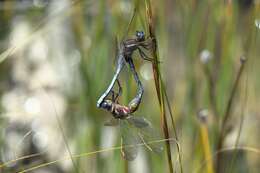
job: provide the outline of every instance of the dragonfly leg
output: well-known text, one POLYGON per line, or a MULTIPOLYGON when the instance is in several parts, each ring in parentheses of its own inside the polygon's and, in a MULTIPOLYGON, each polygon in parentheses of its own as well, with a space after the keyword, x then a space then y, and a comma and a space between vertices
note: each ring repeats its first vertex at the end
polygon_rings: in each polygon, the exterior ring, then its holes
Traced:
POLYGON ((145 49, 147 50, 151 49, 151 44, 149 43, 145 44, 147 43, 143 43, 139 46, 141 46, 145 49))
POLYGON ((117 96, 115 96, 115 92, 116 91, 112 90, 111 89, 112 101, 115 102, 117 96))
POLYGON ((119 95, 120 97, 122 93, 122 89, 119 79, 116 80, 116 81, 118 85, 118 92, 117 92, 115 97, 114 98, 114 102, 118 103, 119 95))
POLYGON ((119 96, 122 94, 122 88, 119 80, 117 78, 116 82, 118 85, 118 92, 115 92, 113 89, 111 90, 112 100, 114 103, 118 103, 119 96))

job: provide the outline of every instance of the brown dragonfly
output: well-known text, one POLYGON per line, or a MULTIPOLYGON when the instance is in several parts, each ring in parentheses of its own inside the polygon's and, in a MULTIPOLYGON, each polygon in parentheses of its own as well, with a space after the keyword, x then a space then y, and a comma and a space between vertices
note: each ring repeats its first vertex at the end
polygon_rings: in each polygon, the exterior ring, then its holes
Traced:
POLYGON ((134 160, 137 156, 138 151, 137 144, 141 143, 144 144, 147 149, 156 153, 161 153, 163 148, 161 143, 151 143, 151 142, 159 139, 159 135, 152 126, 151 122, 143 117, 138 117, 133 115, 137 108, 136 107, 137 103, 136 100, 138 100, 138 94, 127 106, 119 104, 118 99, 122 91, 122 89, 119 82, 117 78, 117 82, 119 86, 119 91, 120 92, 116 93, 111 89, 112 97, 111 99, 108 98, 104 99, 100 106, 100 108, 110 112, 113 116, 109 122, 105 123, 106 126, 119 126, 120 130, 122 150, 121 151, 123 156, 126 160, 130 161, 134 160))

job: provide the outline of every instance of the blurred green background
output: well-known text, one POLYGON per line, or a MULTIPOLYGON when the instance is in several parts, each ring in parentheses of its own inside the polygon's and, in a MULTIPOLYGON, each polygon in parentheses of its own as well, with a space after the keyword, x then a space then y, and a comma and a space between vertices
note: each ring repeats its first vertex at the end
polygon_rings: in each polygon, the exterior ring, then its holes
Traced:
MULTIPOLYGON (((37 173, 94 172, 131 172, 145 173, 156 172, 170 172, 165 151, 159 155, 152 153, 144 147, 140 147, 138 157, 132 162, 123 161, 119 150, 114 150, 110 147, 120 146, 120 129, 116 127, 105 127, 104 124, 112 115, 96 107, 96 101, 109 84, 115 71, 117 40, 134 36, 136 30, 148 31, 145 1, 123 0, 57 0, 0 0, 0 134, 0 172, 11 173, 26 170, 37 173), (135 6, 137 10, 134 19, 126 33, 135 6), (110 150, 87 155, 86 153, 104 149, 110 150), (50 163, 40 168, 34 167, 44 163, 50 163)), ((260 125, 260 80, 258 75, 260 71, 260 35, 260 0, 227 0, 223 1, 213 0, 167 0, 161 1, 151 0, 162 78, 171 104, 181 152, 177 153, 175 141, 171 141, 171 153, 174 172, 181 172, 178 155, 181 155, 183 172, 217 172, 256 173, 260 171, 260 141, 259 137, 260 125), (240 61, 245 58, 247 62, 240 61)), ((138 54, 134 54, 134 61, 144 86, 145 92, 142 102, 135 116, 143 116, 152 122, 154 127, 163 138, 160 116, 160 109, 156 94, 151 63, 140 59, 138 54)), ((136 85, 127 68, 119 75, 123 88, 122 103, 127 104, 136 94, 136 85)), ((169 114, 166 110, 170 137, 175 138, 169 114)))

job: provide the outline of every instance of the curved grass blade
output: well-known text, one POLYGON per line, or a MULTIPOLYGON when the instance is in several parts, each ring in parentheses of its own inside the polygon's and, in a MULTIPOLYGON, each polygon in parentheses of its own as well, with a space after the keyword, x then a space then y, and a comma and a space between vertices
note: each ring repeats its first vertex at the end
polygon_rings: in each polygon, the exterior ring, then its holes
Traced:
MULTIPOLYGON (((40 164, 33 166, 18 172, 16 173, 24 173, 28 172, 45 167, 56 164, 63 161, 71 159, 70 158, 70 156, 65 156, 61 158, 56 160, 40 164)), ((123 147, 119 146, 113 146, 115 147, 111 147, 93 151, 89 152, 82 153, 73 155, 72 157, 75 158, 80 158, 98 154, 99 153, 107 152, 112 151, 119 150, 123 147)), ((255 154, 260 154, 260 150, 255 148, 247 147, 246 147, 235 148, 247 151, 257 153, 255 154)), ((155 143, 169 141, 176 141, 172 138, 168 138, 170 139, 162 139, 154 141, 149 141, 149 143, 155 143)), ((22 160, 26 158, 34 157, 35 156, 28 155, 17 159, 9 161, 10 164, 19 160, 22 160)), ((233 148, 226 148, 228 149, 224 149, 214 154, 214 156, 219 153, 231 150, 233 148)), ((0 164, 0 168, 1 168, 7 165, 8 163, 6 162, 2 164, 0 164)), ((136 145, 138 146, 142 146, 146 144, 140 143, 136 145)), ((205 162, 208 160, 204 161, 205 162)), ((202 165, 203 167, 203 164, 202 165)))
POLYGON ((119 123, 120 124, 121 140, 122 149, 121 151, 124 158, 129 161, 133 161, 137 156, 138 152, 137 147, 137 141, 138 143, 137 137, 133 134, 133 130, 135 129, 131 129, 130 130, 128 121, 124 120, 120 120, 119 123))

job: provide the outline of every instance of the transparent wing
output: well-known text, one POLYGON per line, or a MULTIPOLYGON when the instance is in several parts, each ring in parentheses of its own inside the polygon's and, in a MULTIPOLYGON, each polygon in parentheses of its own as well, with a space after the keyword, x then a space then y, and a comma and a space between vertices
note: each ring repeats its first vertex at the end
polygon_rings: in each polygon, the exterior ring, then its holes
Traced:
POLYGON ((129 161, 133 161, 137 156, 138 152, 137 146, 136 145, 138 141, 136 135, 134 135, 134 130, 136 129, 130 128, 129 123, 125 120, 121 120, 119 121, 121 134, 122 139, 121 137, 122 150, 122 154, 125 159, 129 161))
POLYGON ((164 143, 157 141, 161 139, 159 133, 153 128, 151 123, 146 119, 142 117, 138 117, 130 116, 132 117, 128 118, 128 122, 138 128, 138 135, 141 140, 141 143, 142 141, 148 150, 149 148, 149 150, 159 154, 160 153, 163 151, 163 144, 164 143))
POLYGON ((111 119, 103 124, 106 126, 115 126, 119 125, 119 120, 115 118, 111 118, 111 119))
POLYGON ((136 7, 134 7, 133 13, 129 22, 126 30, 123 36, 123 41, 125 39, 129 32, 131 26, 135 17, 136 13, 136 7))
POLYGON ((128 122, 138 128, 143 128, 149 126, 150 126, 150 122, 144 118, 142 117, 137 117, 131 116, 127 119, 128 121, 128 122))
POLYGON ((119 49, 120 49, 119 38, 117 37, 114 38, 115 42, 114 40, 115 48, 114 49, 115 53, 113 57, 114 57, 113 60, 113 64, 116 65, 116 62, 118 57, 119 49))

